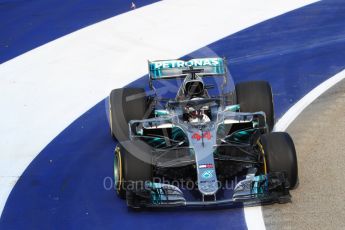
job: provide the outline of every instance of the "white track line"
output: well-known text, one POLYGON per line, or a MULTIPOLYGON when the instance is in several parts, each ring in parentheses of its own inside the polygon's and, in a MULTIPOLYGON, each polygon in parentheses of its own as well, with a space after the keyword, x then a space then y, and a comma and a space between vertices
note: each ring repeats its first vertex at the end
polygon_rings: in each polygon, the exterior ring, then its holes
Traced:
POLYGON ((262 213, 262 209, 261 206, 256 206, 254 207, 248 207, 244 208, 244 210, 245 218, 248 230, 266 230, 265 225, 262 213))
POLYGON ((56 40, 0 65, 0 111, 0 214, 10 192, 18 178, 38 153, 59 133, 82 114, 98 102, 107 96, 112 88, 124 86, 137 78, 147 73, 147 59, 154 59, 177 58, 209 44, 231 34, 263 21, 314 2, 316 0, 291 0, 287 1, 265 0, 215 0, 211 1, 189 0, 166 0, 117 16, 85 28, 56 40))
MULTIPOLYGON (((332 77, 322 83, 316 87, 301 99, 285 113, 282 117, 276 124, 273 131, 285 131, 288 127, 298 116, 303 110, 321 95, 329 89, 345 78, 345 70, 332 77)), ((247 225, 248 229, 264 229, 266 228, 261 226, 265 226, 262 214, 262 207, 252 207, 250 208, 245 208, 245 213, 247 225)))

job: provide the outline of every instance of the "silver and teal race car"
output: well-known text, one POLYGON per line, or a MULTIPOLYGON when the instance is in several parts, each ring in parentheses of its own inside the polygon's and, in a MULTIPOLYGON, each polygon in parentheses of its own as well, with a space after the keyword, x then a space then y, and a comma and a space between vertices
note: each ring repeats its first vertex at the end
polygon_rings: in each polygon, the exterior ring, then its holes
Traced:
POLYGON ((298 185, 298 174, 296 153, 292 138, 285 132, 271 132, 274 125, 274 115, 272 91, 269 83, 262 81, 243 82, 234 84, 224 59, 220 58, 200 58, 187 61, 175 60, 148 61, 149 75, 147 85, 141 88, 130 87, 112 90, 109 99, 109 112, 111 132, 118 143, 115 150, 114 175, 116 191, 121 198, 126 199, 129 207, 137 208, 148 207, 207 206, 247 206, 264 204, 289 202, 291 198, 289 191, 298 185))

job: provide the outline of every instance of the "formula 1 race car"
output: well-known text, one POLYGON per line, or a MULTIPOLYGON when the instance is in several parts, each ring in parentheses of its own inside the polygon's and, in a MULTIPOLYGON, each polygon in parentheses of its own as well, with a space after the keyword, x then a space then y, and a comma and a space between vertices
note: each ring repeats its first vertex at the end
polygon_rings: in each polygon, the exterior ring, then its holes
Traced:
POLYGON ((274 113, 272 92, 269 83, 264 81, 243 82, 234 84, 224 59, 220 58, 200 58, 187 61, 179 60, 149 61, 149 73, 148 84, 141 88, 131 87, 112 90, 109 99, 109 111, 111 133, 118 142, 115 150, 114 171, 115 186, 119 196, 127 201, 128 206, 134 208, 150 207, 205 206, 236 205, 243 206, 290 202, 291 198, 289 191, 298 185, 298 174, 296 154, 294 144, 289 134, 282 132, 271 132, 274 125, 274 113))

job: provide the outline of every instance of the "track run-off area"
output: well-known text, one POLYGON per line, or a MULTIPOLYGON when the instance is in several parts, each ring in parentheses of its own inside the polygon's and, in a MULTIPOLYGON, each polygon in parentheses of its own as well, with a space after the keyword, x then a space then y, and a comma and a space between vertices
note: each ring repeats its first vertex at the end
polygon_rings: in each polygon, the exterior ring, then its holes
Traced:
MULTIPOLYGON (((335 84, 335 80, 311 96, 310 92, 324 82, 340 73, 345 67, 345 5, 341 0, 317 1, 224 1, 169 0, 160 2, 148 1, 136 10, 127 11, 131 5, 127 2, 113 5, 106 1, 102 5, 89 2, 84 10, 76 5, 72 7, 67 4, 54 9, 54 5, 33 5, 22 7, 18 17, 25 24, 25 14, 32 27, 16 31, 1 41, 0 89, 1 93, 0 150, 0 229, 27 228, 35 229, 40 228, 81 228, 85 229, 122 227, 127 228, 206 228, 223 228, 250 229, 265 228, 261 208, 195 211, 178 211, 132 212, 127 210, 126 204, 115 196, 114 191, 104 189, 104 178, 112 177, 113 151, 116 144, 109 135, 109 127, 106 114, 106 98, 111 89, 127 85, 145 87, 147 83, 147 59, 185 58, 215 56, 227 58, 230 70, 235 82, 251 80, 267 80, 272 84, 278 129, 285 129, 303 109, 325 90, 335 84), (47 20, 43 19, 54 14, 74 16, 47 20), (49 23, 61 31, 48 36, 49 23), (306 95, 310 95, 302 106, 292 107, 306 95), (35 9, 38 15, 30 14, 35 9), (112 7, 120 10, 111 12, 112 7)), ((0 25, 0 34, 7 34, 5 30, 16 21, 7 20, 0 25)), ((298 192, 303 192, 303 182, 293 195, 298 192)), ((4 11, 7 6, 0 2, 0 11, 4 11)), ((17 4, 11 7, 14 18, 17 4)))

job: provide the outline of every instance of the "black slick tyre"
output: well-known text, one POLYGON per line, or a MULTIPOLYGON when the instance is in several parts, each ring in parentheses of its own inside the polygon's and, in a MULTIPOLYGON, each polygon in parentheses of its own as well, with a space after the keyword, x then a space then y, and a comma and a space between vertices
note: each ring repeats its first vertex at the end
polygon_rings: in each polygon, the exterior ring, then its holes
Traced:
POLYGON ((274 124, 274 114, 273 99, 271 87, 269 83, 265 81, 252 81, 248 82, 244 82, 236 84, 235 88, 236 92, 236 98, 237 102, 240 106, 240 112, 257 112, 261 111, 265 112, 266 116, 266 122, 270 132, 273 128, 274 124))
POLYGON ((109 106, 110 126, 112 135, 116 138, 119 142, 124 141, 129 139, 129 131, 128 122, 131 120, 140 120, 144 118, 147 111, 148 113, 148 105, 145 90, 141 88, 121 88, 112 90, 109 99, 109 106))
POLYGON ((298 185, 298 169, 296 152, 294 144, 292 139, 288 133, 284 132, 275 132, 271 133, 265 134, 261 136, 261 143, 263 147, 264 152, 267 166, 268 173, 275 172, 285 172, 288 180, 288 189, 295 189, 298 185))

